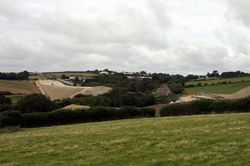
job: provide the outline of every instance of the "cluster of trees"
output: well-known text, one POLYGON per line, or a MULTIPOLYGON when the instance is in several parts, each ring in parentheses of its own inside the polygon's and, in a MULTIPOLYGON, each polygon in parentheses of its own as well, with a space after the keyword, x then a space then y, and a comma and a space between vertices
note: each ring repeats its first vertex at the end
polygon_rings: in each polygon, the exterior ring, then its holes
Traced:
MULTIPOLYGON (((248 73, 243 72, 239 71, 223 72, 221 74, 216 70, 215 70, 211 73, 207 73, 206 77, 207 76, 209 78, 230 78, 241 77, 245 77, 250 76, 250 74, 248 73)), ((193 75, 191 74, 185 77, 185 81, 198 80, 199 78, 199 76, 197 75, 193 75)))
POLYGON ((131 106, 136 107, 142 107, 152 105, 156 103, 155 97, 152 94, 148 93, 135 92, 127 91, 126 89, 118 88, 114 88, 112 91, 106 94, 97 96, 93 96, 77 95, 75 98, 71 99, 66 99, 59 101, 55 102, 58 106, 59 107, 63 107, 70 104, 76 104, 94 106, 98 106, 117 107, 131 106))
POLYGON ((0 71, 0 79, 5 80, 27 80, 29 76, 29 72, 25 71, 18 73, 1 73, 0 71))
POLYGON ((78 84, 80 84, 83 86, 90 86, 105 85, 110 86, 114 88, 121 88, 127 90, 125 91, 140 93, 149 93, 157 89, 162 84, 168 84, 170 85, 170 89, 175 93, 179 93, 183 92, 184 88, 185 81, 186 81, 185 77, 184 77, 180 75, 172 75, 160 73, 149 74, 149 75, 143 72, 139 72, 141 73, 134 73, 133 76, 137 74, 140 75, 144 74, 145 75, 149 76, 153 79, 146 78, 142 79, 134 78, 136 79, 129 79, 126 74, 120 73, 115 73, 111 75, 100 75, 92 79, 86 79, 85 82, 80 82, 79 80, 78 84))
POLYGON ((6 97, 2 95, 0 95, 0 112, 1 112, 5 110, 11 109, 12 108, 12 104, 11 99, 6 97))
POLYGON ((250 76, 250 74, 249 73, 245 73, 240 71, 235 71, 237 72, 225 72, 221 73, 220 77, 221 76, 223 78, 228 78, 243 77, 250 76))

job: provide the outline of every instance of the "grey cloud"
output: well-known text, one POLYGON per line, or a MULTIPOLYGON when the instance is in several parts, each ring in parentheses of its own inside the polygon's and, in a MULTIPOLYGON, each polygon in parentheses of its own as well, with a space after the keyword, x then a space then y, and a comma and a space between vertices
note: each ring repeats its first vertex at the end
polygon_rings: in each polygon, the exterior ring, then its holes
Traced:
MULTIPOLYGON (((243 66, 248 69, 249 38, 246 26, 236 23, 231 23, 231 21, 226 19, 222 21, 222 29, 217 29, 216 34, 202 34, 204 25, 200 29, 197 20, 206 19, 209 17, 208 12, 215 12, 208 10, 205 15, 200 15, 191 11, 181 13, 182 9, 169 11, 172 1, 170 0, 137 0, 133 2, 126 0, 94 0, 90 1, 84 0, 55 0, 51 1, 47 0, 42 1, 26 0, 0 0, 0 71, 18 71, 22 70, 41 71, 72 70, 85 70, 99 68, 108 68, 123 71, 135 71, 144 70, 152 72, 163 72, 187 74, 190 72, 201 74, 214 69, 222 70, 229 69, 237 69, 243 66), (188 28, 184 28, 174 24, 174 21, 170 18, 177 18, 181 20, 181 25, 188 28), (202 36, 208 36, 212 40, 203 40, 202 36), (185 19, 185 14, 190 14, 189 19, 185 19), (184 26, 186 25, 194 25, 198 27, 184 26), (229 50, 235 54, 235 56, 231 55, 229 50), (240 30, 239 26, 245 30, 240 30)), ((243 3, 243 7, 238 4, 232 4, 235 6, 240 6, 231 11, 235 14, 234 21, 242 18, 247 26, 248 13, 238 10, 241 9, 246 10, 250 7, 243 3)), ((211 1, 205 1, 203 2, 211 5, 211 1)), ((179 2, 174 4, 178 8, 179 2)))
POLYGON ((229 5, 230 9, 236 17, 237 18, 244 22, 246 24, 250 26, 250 15, 249 11, 250 7, 250 1, 246 0, 229 0, 229 5))

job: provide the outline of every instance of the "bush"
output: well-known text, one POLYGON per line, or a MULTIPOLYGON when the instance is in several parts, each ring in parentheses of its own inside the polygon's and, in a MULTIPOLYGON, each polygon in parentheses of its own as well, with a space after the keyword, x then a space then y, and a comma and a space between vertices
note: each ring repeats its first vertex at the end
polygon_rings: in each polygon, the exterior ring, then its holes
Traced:
POLYGON ((55 104, 48 98, 45 96, 41 94, 31 94, 26 96, 17 103, 17 109, 21 111, 21 113, 41 112, 47 112, 53 110, 55 108, 55 104))
POLYGON ((8 104, 0 104, 0 112, 1 112, 12 109, 12 105, 8 104))
POLYGON ((187 85, 185 85, 185 88, 191 88, 196 86, 192 84, 191 84, 187 85))
POLYGON ((0 91, 0 96, 11 95, 12 95, 12 93, 8 91, 0 91))
POLYGON ((228 101, 223 101, 205 100, 195 101, 193 102, 181 104, 176 104, 170 105, 166 107, 161 110, 161 116, 170 116, 189 115, 209 114, 212 113, 228 113, 233 112, 231 113, 242 112, 250 112, 250 97, 247 98, 238 100, 228 101))
POLYGON ((201 83, 196 83, 198 84, 195 86, 200 87, 203 85, 201 83))
POLYGON ((4 96, 0 96, 0 104, 11 104, 12 103, 10 98, 8 98, 4 96))
POLYGON ((12 106, 11 103, 12 105, 11 99, 4 96, 0 96, 0 112, 2 112, 8 110, 12 108, 12 106))
POLYGON ((183 83, 179 82, 172 82, 168 83, 168 85, 169 87, 173 93, 178 94, 182 93, 184 91, 184 87, 183 83))
POLYGON ((111 120, 125 119, 129 118, 142 117, 154 117, 155 113, 156 112, 152 109, 145 109, 127 108, 123 108, 119 109, 103 107, 96 107, 98 108, 93 108, 86 110, 77 110, 73 111, 67 110, 58 110, 46 113, 35 113, 23 114, 22 117, 21 126, 24 127, 36 127, 43 126, 60 125, 78 123, 93 122, 111 120))
POLYGON ((20 125, 21 116, 20 112, 16 111, 5 111, 1 113, 0 114, 0 126, 1 128, 5 127, 9 127, 16 126, 20 125))

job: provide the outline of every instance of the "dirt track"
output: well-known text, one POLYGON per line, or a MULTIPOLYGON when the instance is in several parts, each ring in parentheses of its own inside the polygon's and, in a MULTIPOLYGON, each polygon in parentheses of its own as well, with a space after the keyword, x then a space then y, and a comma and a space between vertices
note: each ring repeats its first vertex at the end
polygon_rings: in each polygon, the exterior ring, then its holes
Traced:
POLYGON ((39 80, 38 82, 37 80, 37 85, 42 93, 48 96, 53 100, 60 99, 71 98, 78 94, 92 95, 95 96, 103 94, 108 92, 112 89, 109 87, 100 86, 98 87, 81 87, 69 86, 65 85, 58 81, 54 80, 39 80))
POLYGON ((237 99, 245 98, 250 96, 250 87, 247 87, 233 94, 227 95, 221 95, 226 99, 234 100, 237 99))

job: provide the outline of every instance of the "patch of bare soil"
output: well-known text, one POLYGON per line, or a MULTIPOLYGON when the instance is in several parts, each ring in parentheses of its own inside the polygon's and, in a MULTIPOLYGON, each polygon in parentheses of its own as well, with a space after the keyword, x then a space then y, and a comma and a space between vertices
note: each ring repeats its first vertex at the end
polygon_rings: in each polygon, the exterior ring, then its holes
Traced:
POLYGON ((158 105, 154 105, 146 107, 146 108, 150 108, 155 110, 155 115, 156 117, 160 117, 160 110, 168 105, 169 104, 156 104, 158 105))
POLYGON ((233 94, 229 95, 224 95, 222 96, 226 99, 228 99, 232 100, 245 98, 250 96, 250 87, 247 87, 233 94))
POLYGON ((70 105, 69 105, 63 108, 63 109, 68 110, 72 110, 85 109, 89 109, 90 107, 91 106, 79 105, 72 104, 70 105))
POLYGON ((78 94, 91 95, 95 96, 103 94, 108 92, 113 88, 103 86, 93 87, 80 87, 64 85, 64 84, 56 80, 39 80, 38 82, 37 80, 37 85, 42 93, 48 96, 53 100, 60 99, 71 98, 78 94))

